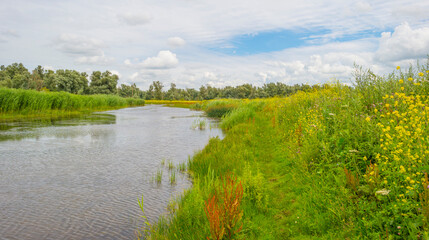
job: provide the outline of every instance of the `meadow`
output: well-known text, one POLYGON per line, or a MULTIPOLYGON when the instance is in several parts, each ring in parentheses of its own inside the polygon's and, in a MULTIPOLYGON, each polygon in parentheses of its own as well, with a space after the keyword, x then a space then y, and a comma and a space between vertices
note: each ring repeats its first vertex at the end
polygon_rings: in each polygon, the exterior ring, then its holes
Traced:
POLYGON ((140 106, 144 105, 144 99, 124 98, 112 95, 77 95, 64 92, 44 92, 33 90, 14 89, 4 88, 0 88, 0 119, 7 120, 15 120, 23 118, 48 118, 62 116, 78 115, 86 112, 101 111, 133 106, 140 106))
POLYGON ((144 225, 140 230, 141 236, 150 239, 429 239, 429 183, 428 178, 429 134, 429 98, 429 67, 419 66, 405 70, 398 68, 390 75, 381 77, 368 70, 356 68, 354 87, 333 83, 317 90, 302 91, 285 98, 256 99, 252 100, 215 100, 198 103, 196 107, 222 119, 220 126, 226 131, 225 139, 213 138, 205 148, 188 161, 187 168, 193 180, 193 187, 171 203, 168 214, 160 218, 157 223, 144 225))

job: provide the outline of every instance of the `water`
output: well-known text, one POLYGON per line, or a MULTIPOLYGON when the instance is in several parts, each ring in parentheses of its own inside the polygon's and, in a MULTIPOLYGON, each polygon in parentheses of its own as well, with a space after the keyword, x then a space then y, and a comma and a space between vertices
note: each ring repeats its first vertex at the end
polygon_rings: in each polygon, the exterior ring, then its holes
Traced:
POLYGON ((191 183, 187 176, 176 172, 176 185, 170 185, 167 163, 171 160, 176 166, 182 162, 186 162, 189 156, 206 145, 210 137, 223 136, 219 129, 209 127, 215 122, 205 118, 207 129, 201 130, 192 128, 202 118, 200 112, 179 108, 152 106, 123 109, 79 118, 47 121, 0 124, 0 239, 134 239, 136 227, 142 224, 141 215, 137 200, 143 195, 145 214, 152 223, 165 212, 169 200, 183 192, 191 183), (163 176, 161 184, 154 183, 155 171, 163 169, 163 176), (165 166, 161 164, 164 158, 165 166))

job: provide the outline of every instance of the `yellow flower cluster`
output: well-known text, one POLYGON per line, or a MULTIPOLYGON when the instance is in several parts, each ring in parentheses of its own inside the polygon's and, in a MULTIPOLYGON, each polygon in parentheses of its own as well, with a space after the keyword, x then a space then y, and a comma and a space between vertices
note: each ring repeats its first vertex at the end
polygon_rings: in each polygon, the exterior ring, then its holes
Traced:
POLYGON ((427 162, 429 155, 429 139, 428 135, 429 129, 428 125, 429 119, 429 98, 425 96, 402 93, 396 93, 392 95, 387 95, 383 97, 384 101, 383 107, 378 111, 377 120, 377 126, 381 129, 380 148, 380 153, 376 155, 376 160, 379 164, 380 173, 384 178, 383 184, 394 193, 399 204, 406 205, 410 207, 417 207, 413 203, 412 199, 417 199, 418 193, 422 191, 423 174, 422 168, 427 162))

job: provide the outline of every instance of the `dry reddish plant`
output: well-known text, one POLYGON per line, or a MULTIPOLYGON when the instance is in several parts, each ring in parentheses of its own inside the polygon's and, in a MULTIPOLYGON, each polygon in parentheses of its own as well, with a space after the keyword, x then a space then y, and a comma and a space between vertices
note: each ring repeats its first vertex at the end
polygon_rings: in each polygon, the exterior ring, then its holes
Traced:
MULTIPOLYGON (((205 209, 206 215, 208 219, 210 227, 211 238, 215 240, 219 240, 222 239, 225 232, 224 224, 223 220, 221 216, 221 210, 219 205, 217 202, 216 194, 215 194, 205 202, 205 209)), ((211 239, 208 236, 207 239, 211 239)))
POLYGON ((357 190, 359 183, 359 179, 357 174, 355 175, 350 171, 346 168, 344 168, 345 176, 346 174, 347 186, 349 187, 355 192, 357 192, 357 190))
MULTIPOLYGON (((237 182, 237 179, 232 176, 228 175, 223 182, 222 189, 215 191, 214 195, 205 202, 205 212, 210 226, 211 238, 215 240, 222 239, 225 235, 227 239, 231 239, 233 235, 238 233, 242 230, 242 225, 238 226, 243 214, 240 208, 243 195, 243 188, 241 182, 237 182)), ((208 236, 207 239, 211 239, 208 236)))

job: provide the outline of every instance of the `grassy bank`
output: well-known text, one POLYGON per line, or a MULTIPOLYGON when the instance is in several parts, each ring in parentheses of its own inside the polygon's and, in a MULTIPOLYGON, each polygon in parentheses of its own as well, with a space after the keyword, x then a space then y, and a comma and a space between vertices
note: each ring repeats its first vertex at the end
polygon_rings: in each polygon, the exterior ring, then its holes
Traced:
POLYGON ((12 89, 4 88, 0 88, 0 119, 7 120, 14 120, 24 118, 40 118, 56 116, 63 116, 78 115, 85 112, 108 110, 131 106, 139 106, 144 105, 144 100, 140 99, 126 98, 110 95, 92 95, 86 96, 78 95, 62 92, 40 92, 33 90, 12 89))
POLYGON ((145 100, 146 104, 155 104, 164 105, 170 107, 190 108, 192 108, 193 105, 202 103, 200 102, 202 101, 195 101, 177 100, 145 100))
MULTIPOLYGON (((405 72, 398 70, 384 78, 378 77, 370 72, 357 69, 355 88, 335 84, 313 92, 300 92, 290 97, 261 100, 243 100, 224 116, 221 125, 228 132, 223 140, 215 138, 187 164, 195 183, 171 209, 171 214, 160 219, 158 223, 146 229, 152 239, 383 239, 428 239, 429 195, 427 173, 429 169, 429 95, 428 67, 420 67, 405 72)), ((212 106, 229 104, 212 101, 212 106)))

